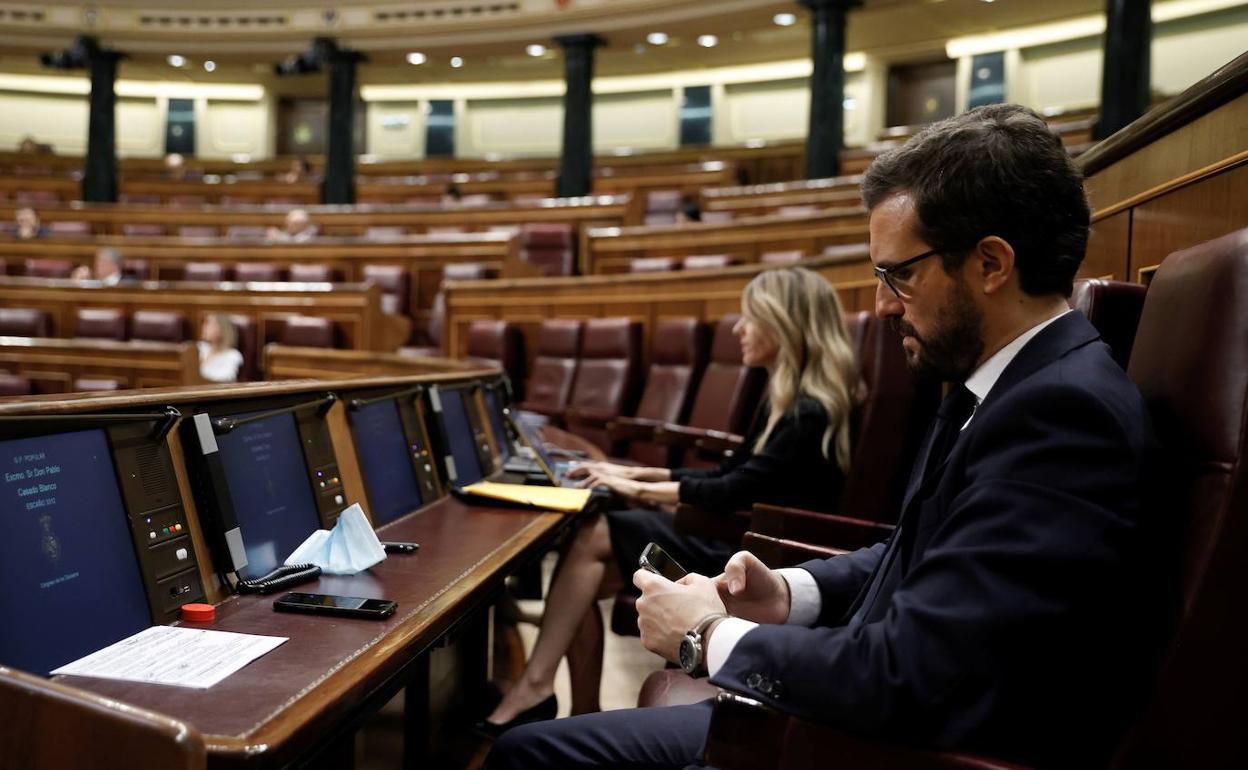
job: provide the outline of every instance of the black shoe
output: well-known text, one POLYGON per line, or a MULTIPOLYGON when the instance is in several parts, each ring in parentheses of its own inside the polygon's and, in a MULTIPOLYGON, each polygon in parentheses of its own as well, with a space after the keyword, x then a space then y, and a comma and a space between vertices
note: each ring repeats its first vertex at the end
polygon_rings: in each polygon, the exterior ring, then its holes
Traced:
POLYGON ((556 718, 558 707, 556 696, 552 694, 546 699, 519 714, 511 720, 505 723, 494 723, 487 720, 482 720, 476 723, 474 730, 479 734, 492 739, 496 738, 511 728, 534 722, 549 720, 556 718))

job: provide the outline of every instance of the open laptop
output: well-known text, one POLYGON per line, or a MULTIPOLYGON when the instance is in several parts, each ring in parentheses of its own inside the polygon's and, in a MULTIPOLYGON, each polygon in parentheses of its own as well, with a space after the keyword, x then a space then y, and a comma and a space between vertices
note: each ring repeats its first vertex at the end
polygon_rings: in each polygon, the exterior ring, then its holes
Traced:
MULTIPOLYGON (((508 410, 505 414, 521 443, 532 450, 534 465, 531 469, 540 471, 547 477, 552 486, 571 487, 580 487, 583 481, 579 479, 568 479, 563 476, 574 464, 570 462, 558 462, 553 459, 534 427, 519 419, 508 410)), ((508 462, 504 469, 519 468, 515 463, 519 458, 512 457, 508 462)))

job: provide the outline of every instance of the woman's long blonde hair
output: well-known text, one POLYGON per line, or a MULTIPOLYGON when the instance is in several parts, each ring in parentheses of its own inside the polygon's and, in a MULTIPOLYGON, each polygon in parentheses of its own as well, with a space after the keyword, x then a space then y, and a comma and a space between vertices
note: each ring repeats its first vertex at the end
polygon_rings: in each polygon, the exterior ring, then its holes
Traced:
POLYGON ((748 284, 742 296, 742 312, 746 318, 760 325, 776 342, 778 349, 769 380, 770 415, 767 424, 755 443, 754 452, 761 451, 779 418, 793 407, 801 395, 817 401, 827 413, 828 427, 823 436, 822 449, 825 458, 831 458, 834 446, 835 458, 841 470, 848 470, 850 455, 849 417, 858 388, 854 354, 846 332, 840 303, 831 285, 817 274, 801 266, 764 270, 748 284))

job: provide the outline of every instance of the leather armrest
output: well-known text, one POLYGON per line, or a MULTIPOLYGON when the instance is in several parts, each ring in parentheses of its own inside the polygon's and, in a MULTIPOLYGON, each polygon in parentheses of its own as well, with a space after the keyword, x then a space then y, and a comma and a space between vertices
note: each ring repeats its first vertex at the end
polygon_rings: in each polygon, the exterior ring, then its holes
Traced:
POLYGON ((632 441, 652 441, 658 428, 663 425, 660 421, 641 418, 620 416, 606 424, 609 438, 613 443, 632 441))
POLYGON ((845 551, 871 546, 889 537, 894 528, 882 523, 844 516, 764 504, 759 503, 753 506, 749 528, 751 532, 776 538, 845 551))
POLYGON ((674 524, 678 533, 711 538, 737 545, 749 527, 749 512, 744 511, 730 512, 712 512, 689 505, 679 504, 676 509, 674 524))
POLYGON ((784 714, 750 698, 722 691, 715 700, 705 751, 706 764, 722 770, 786 770, 827 765, 831 757, 837 770, 1019 770, 1025 770, 1021 766, 961 753, 906 748, 851 735, 840 730, 784 714))
POLYGON ((742 538, 742 548, 752 553, 772 569, 795 566, 814 559, 824 559, 844 554, 844 550, 784 539, 747 531, 742 538))
POLYGON ((544 415, 549 418, 553 424, 562 425, 564 417, 565 410, 561 409, 552 409, 546 406, 525 401, 517 405, 518 409, 544 415))
POLYGON ((617 417, 614 413, 596 410, 590 408, 569 406, 564 413, 564 418, 569 425, 574 424, 605 429, 611 421, 617 417))
POLYGON ((743 437, 735 434, 666 423, 655 430, 655 441, 660 444, 692 448, 710 454, 729 455, 743 444, 743 437))

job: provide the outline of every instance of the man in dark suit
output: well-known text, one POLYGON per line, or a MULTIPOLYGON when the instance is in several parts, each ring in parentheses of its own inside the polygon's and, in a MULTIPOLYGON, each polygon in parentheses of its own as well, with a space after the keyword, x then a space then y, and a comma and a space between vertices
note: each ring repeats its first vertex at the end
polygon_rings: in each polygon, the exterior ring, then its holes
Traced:
MULTIPOLYGON (((1154 522, 1147 492, 1155 451, 1144 403, 1091 325, 1065 302, 1086 247, 1089 214, 1080 176, 1057 139, 1035 113, 1015 106, 991 106, 930 126, 897 150, 881 155, 867 173, 862 192, 870 214, 871 258, 879 278, 875 310, 901 333, 909 365, 953 384, 912 470, 897 529, 887 543, 793 569, 771 571, 747 553, 736 554, 721 577, 688 576, 677 584, 639 570, 639 622, 646 647, 687 667, 709 669, 713 683, 797 715, 899 743, 968 750, 1043 766, 1075 767, 1102 764, 1123 726, 1157 633, 1147 588, 1154 522)), ((682 766, 698 763, 711 710, 707 702, 690 706, 614 712, 530 725, 505 733, 490 758, 489 767, 682 766)))

